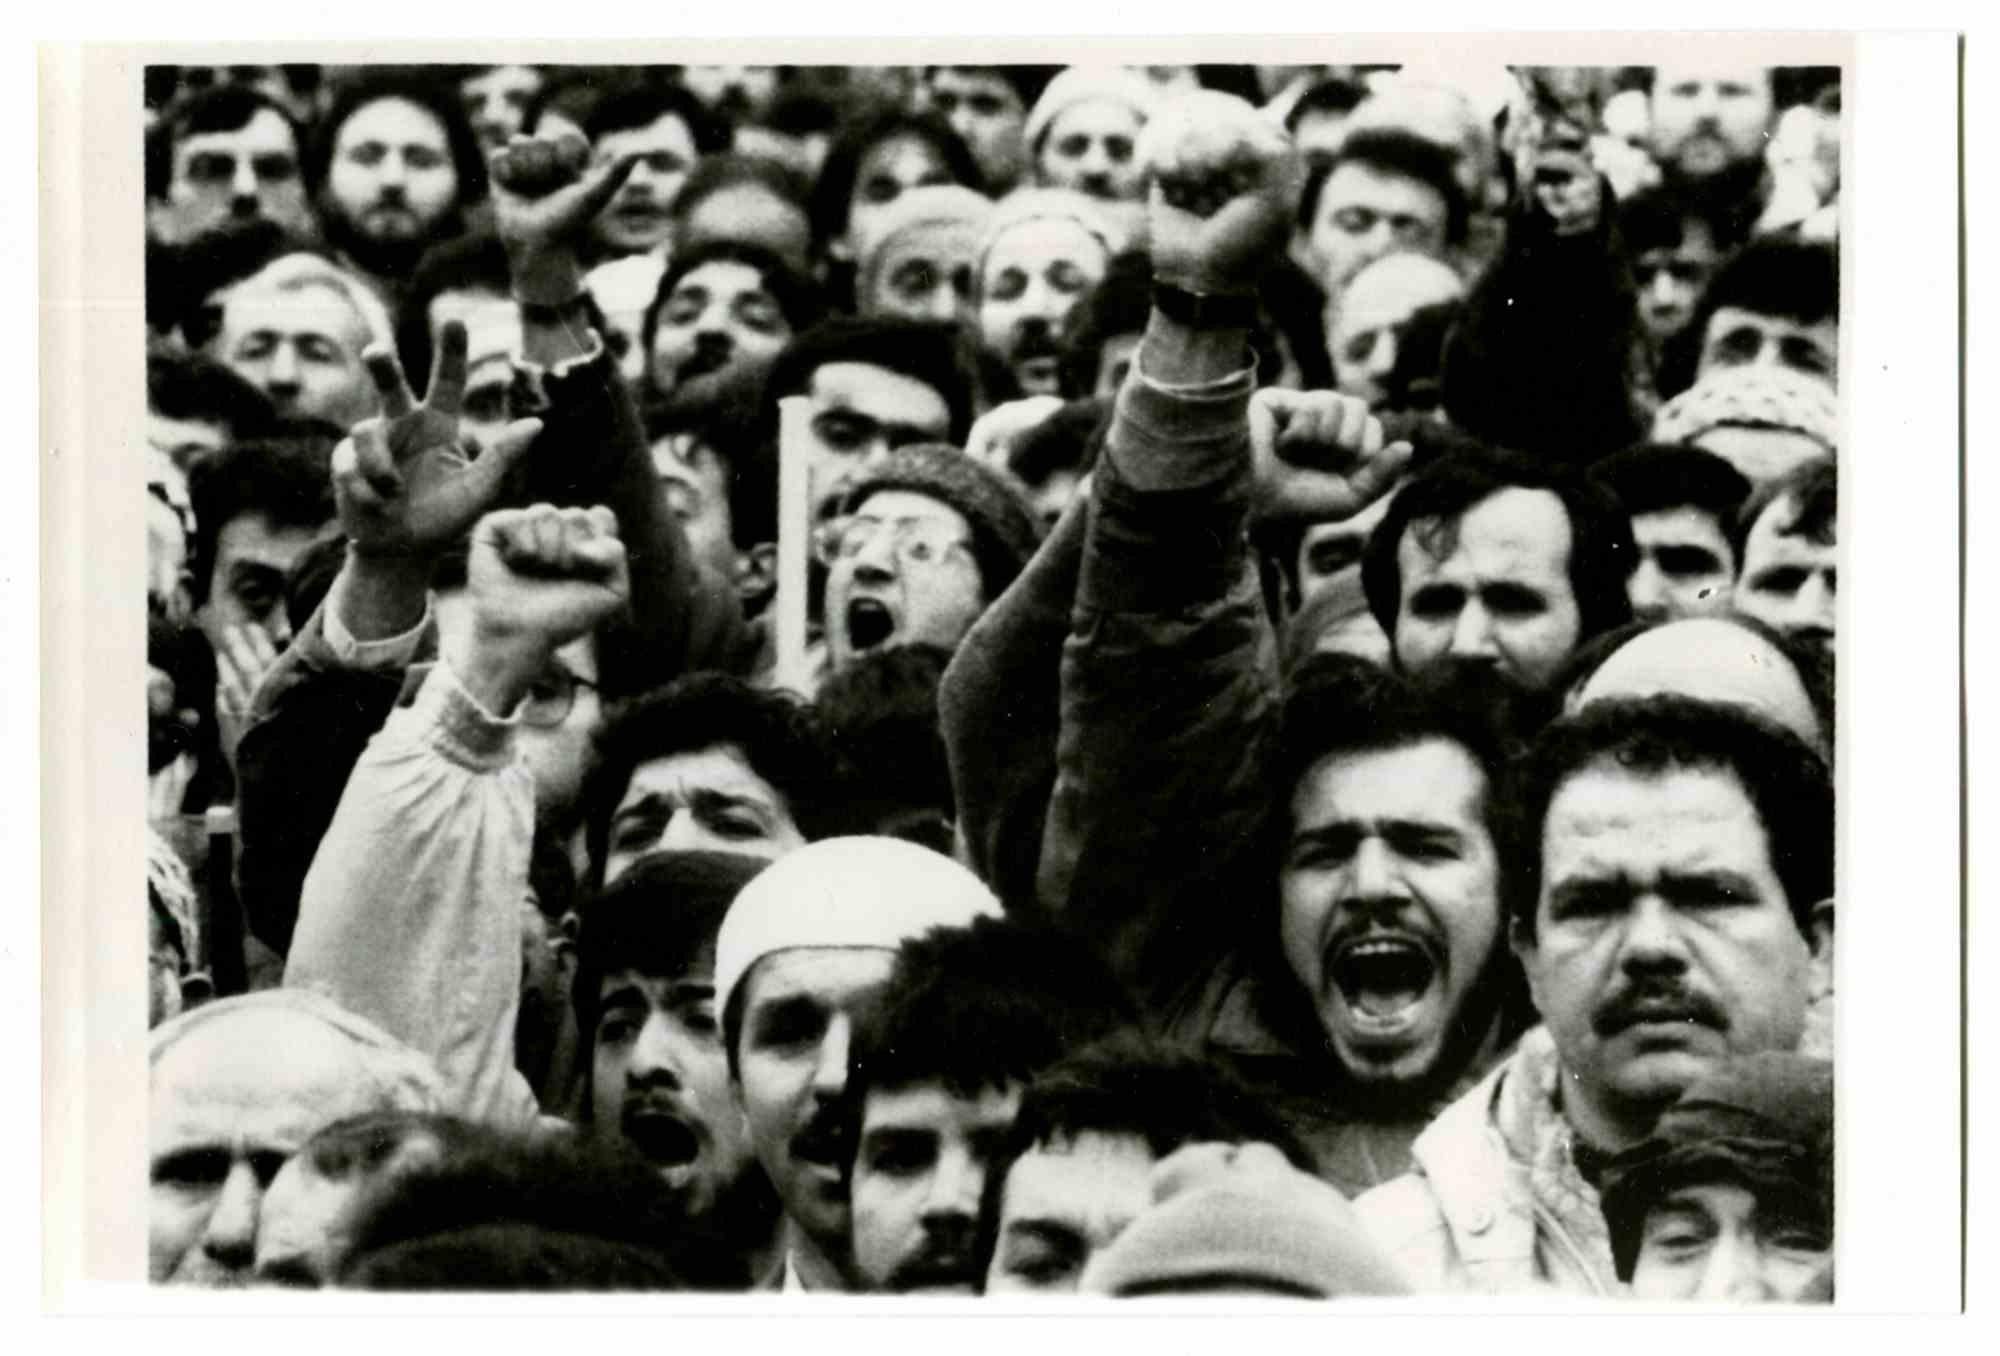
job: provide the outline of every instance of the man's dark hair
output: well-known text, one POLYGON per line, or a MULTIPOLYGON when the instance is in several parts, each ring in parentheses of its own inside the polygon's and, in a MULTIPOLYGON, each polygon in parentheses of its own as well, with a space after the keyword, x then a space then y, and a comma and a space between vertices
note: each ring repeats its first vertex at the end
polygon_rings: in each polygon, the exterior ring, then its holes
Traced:
POLYGON ((1343 116, 1352 113, 1368 95, 1368 89, 1357 81, 1331 76, 1311 86, 1295 101, 1285 117, 1285 128, 1295 135, 1299 126, 1309 115, 1326 113, 1343 116))
POLYGON ((953 1098, 966 1099, 1028 1081, 1066 1055, 1139 1021, 1137 1010, 1093 946, 1048 925, 988 916, 963 927, 938 928, 902 944, 880 999, 856 1033, 848 1088, 858 1110, 872 1090, 898 1091, 937 1083, 953 1098))
POLYGON ((678 222, 683 222, 706 199, 722 191, 741 186, 761 188, 806 213, 810 190, 808 182, 792 167, 769 156, 728 151, 705 154, 689 173, 671 205, 670 214, 678 222))
POLYGON ((974 1275, 985 1277, 994 1254, 1007 1179, 1017 1160, 1042 1145, 1092 1134, 1142 1138, 1157 1160, 1194 1142, 1267 1143, 1279 1149, 1292 1165, 1308 1173, 1317 1172, 1313 1156, 1282 1118, 1233 1075, 1190 1051, 1129 1030, 1117 1033, 1071 1054, 1042 1072, 1029 1084, 1008 1135, 988 1168, 982 1195, 974 1256, 974 1275))
POLYGON ((1007 82, 1021 102, 1024 115, 1031 110, 1047 86, 1061 70, 1060 66, 1032 64, 1013 64, 981 65, 961 63, 949 63, 924 69, 926 83, 939 71, 964 71, 998 76, 1007 82))
POLYGON ((582 119, 583 132, 593 144, 607 134, 644 128, 670 114, 686 126, 698 156, 727 149, 729 141, 728 127, 714 118, 695 96, 677 83, 663 81, 615 91, 594 102, 582 119))
POLYGON ((172 182, 174 153, 179 142, 186 136, 242 130, 261 110, 275 111, 292 131, 295 146, 303 153, 305 138, 292 114, 272 98, 247 86, 231 84, 214 87, 193 95, 169 107, 156 124, 145 134, 145 190, 148 198, 157 201, 166 199, 172 182))
POLYGON ((1127 250, 1110 259, 1104 278, 1085 297, 1067 319, 1061 339, 1060 378, 1064 394, 1072 400, 1093 395, 1103 346, 1117 336, 1143 334, 1150 319, 1152 274, 1150 257, 1143 251, 1127 250))
MULTIPOLYGON (((676 254, 671 264, 662 274, 655 293, 643 316, 641 334, 642 351, 650 355, 662 310, 681 280, 698 268, 717 261, 737 263, 754 269, 795 335, 807 330, 820 319, 824 309, 815 284, 767 249, 749 242, 730 240, 712 240, 676 254)), ((647 364, 647 381, 651 382, 651 364, 647 364)))
POLYGON ((1611 493, 1630 516, 1684 508, 1694 508, 1712 517, 1727 537, 1736 514, 1750 492, 1750 482, 1726 459, 1699 447, 1683 444, 1644 443, 1621 451, 1593 465, 1586 477, 1611 493))
POLYGON ((1693 385, 1705 333, 1716 312, 1729 307, 1809 326, 1839 318, 1839 262, 1833 245, 1773 234, 1757 238, 1731 256, 1709 283, 1687 328, 1663 352, 1657 384, 1662 399, 1677 395, 1693 385))
POLYGON ((150 348, 147 355, 147 412, 169 419, 220 425, 229 443, 255 437, 275 423, 277 413, 263 392, 222 363, 204 355, 158 346, 150 348))
POLYGON ((1328 180, 1339 167, 1353 162, 1375 173, 1417 181, 1439 194, 1445 209, 1445 244, 1456 247, 1465 241, 1469 218, 1469 204, 1455 174, 1454 152, 1412 132, 1387 128, 1367 128, 1347 136, 1337 154, 1311 167, 1299 202, 1297 222, 1302 229, 1310 229, 1317 212, 1318 203, 1328 180))
POLYGON ((487 173, 484 157, 455 88, 424 72, 392 68, 368 72, 340 87, 305 151, 305 181, 315 195, 324 186, 341 129, 356 112, 383 99, 401 99, 416 105, 435 117, 443 131, 458 179, 457 209, 461 209, 486 197, 487 173))
POLYGON ((794 337, 777 358, 769 377, 762 405, 768 440, 775 446, 777 430, 777 401, 786 395, 805 394, 817 369, 832 363, 855 363, 877 366, 932 387, 944 401, 949 412, 949 428, 944 440, 963 446, 972 418, 973 387, 954 325, 897 318, 861 318, 836 316, 794 337))
POLYGON ((1753 222, 1744 210, 1726 210, 1730 205, 1662 183, 1639 191, 1616 205, 1617 230, 1627 258, 1635 261, 1640 253, 1657 249, 1676 249, 1683 243, 1689 221, 1699 222, 1706 228, 1716 249, 1723 254, 1742 245, 1753 222))
MULTIPOLYGON (((626 969, 651 977, 670 977, 687 973, 715 943, 720 926, 738 892, 769 864, 766 860, 737 853, 702 850, 654 852, 640 859, 586 902, 582 910, 571 996, 581 1043, 581 1063, 588 1072, 595 1045, 602 985, 607 976, 626 969)), ((590 1120, 591 1102, 587 1097, 582 1102, 584 1123, 590 1120)))
POLYGON ((323 252, 300 250, 282 227, 267 218, 259 217, 225 225, 174 246, 148 238, 145 257, 146 311, 149 328, 160 335, 178 331, 188 350, 204 350, 220 332, 223 309, 218 295, 232 285, 248 279, 279 258, 292 253, 309 253, 325 258, 323 252))
POLYGON ((813 704, 840 762, 844 784, 843 817, 850 832, 906 838, 950 856, 954 802, 937 703, 942 677, 952 655, 940 645, 909 644, 868 652, 826 678, 813 704))
POLYGON ((352 1245, 337 1284, 381 1288, 650 1288, 656 1286, 704 1288, 718 1281, 691 1240, 685 1197, 636 1154, 610 1138, 560 1135, 533 1137, 473 1125, 446 1144, 442 1158, 401 1173, 364 1197, 352 1225, 352 1245))
POLYGON ((433 356, 433 341, 429 312, 431 304, 441 295, 452 292, 486 292, 511 303, 511 277, 507 251, 495 234, 485 232, 444 241, 425 252, 411 275, 397 317, 395 339, 398 355, 411 389, 421 394, 428 384, 433 356))
POLYGON ((1803 538, 1819 546, 1835 545, 1838 526, 1837 464, 1832 457, 1815 457, 1760 488, 1746 499, 1732 519, 1724 520, 1740 570, 1748 537, 1758 521, 1775 505, 1783 503, 1790 515, 1786 521, 1774 525, 1779 536, 1803 538))
POLYGON ((1672 695, 1606 699, 1549 725, 1511 772, 1502 803, 1507 807, 1501 843, 1502 881, 1510 920, 1518 937, 1533 940, 1542 881, 1543 830, 1550 803, 1568 779, 1600 765, 1640 778, 1658 778, 1682 770, 1727 772, 1740 784, 1755 809, 1765 836, 1770 865, 1785 891, 1792 916, 1802 935, 1810 935, 1812 909, 1834 891, 1834 793, 1825 761, 1798 736, 1761 717, 1736 708, 1672 695))
POLYGON ((1549 491, 1560 499, 1571 530, 1567 575, 1579 610, 1579 642, 1631 620, 1626 581, 1637 563, 1629 517, 1605 489, 1541 462, 1506 452, 1449 456, 1411 478, 1398 493, 1383 520, 1371 535, 1363 556, 1363 586, 1372 612, 1393 643, 1401 600, 1399 549, 1404 535, 1416 522, 1435 522, 1436 549, 1448 554, 1463 516, 1490 496, 1509 488, 1549 491))
POLYGON ((984 193, 984 182, 968 146, 948 124, 934 115, 887 107, 849 124, 832 143, 814 186, 810 207, 815 243, 822 252, 828 243, 843 233, 848 226, 852 195, 866 154, 877 145, 897 137, 914 137, 929 144, 944 164, 954 182, 984 193))
POLYGON ((812 708, 785 692, 761 690, 732 675, 698 671, 616 707, 594 737, 595 760, 582 791, 591 885, 602 885, 610 823, 635 771, 645 762, 722 745, 738 748, 749 766, 778 792, 803 836, 810 841, 826 835, 839 810, 835 764, 812 708))
POLYGON ((329 470, 331 454, 341 435, 333 426, 316 421, 296 421, 280 424, 259 440, 234 446, 221 455, 198 464, 189 476, 189 492, 197 526, 189 548, 190 598, 197 606, 206 601, 210 590, 218 540, 223 529, 235 519, 252 513, 264 515, 275 528, 319 528, 335 517, 329 470))

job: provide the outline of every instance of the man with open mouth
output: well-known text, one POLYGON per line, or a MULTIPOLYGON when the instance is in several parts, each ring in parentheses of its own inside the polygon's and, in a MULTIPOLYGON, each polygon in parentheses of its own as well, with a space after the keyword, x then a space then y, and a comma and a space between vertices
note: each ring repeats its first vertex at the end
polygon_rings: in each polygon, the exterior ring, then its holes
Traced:
POLYGON ((724 852, 659 852, 643 858, 597 896, 584 912, 572 995, 590 1072, 583 1119, 598 1136, 621 1138, 685 1196, 689 1216, 711 1240, 736 1254, 735 1272, 745 1287, 774 1271, 779 1204, 749 1142, 748 1131, 734 1104, 715 1005, 714 960, 716 934, 736 893, 765 867, 761 859, 724 852))
POLYGON ((1735 1058, 1767 1052, 1817 1054, 1810 1007, 1831 992, 1832 788, 1822 757, 1790 731, 1737 708, 1666 695, 1602 700, 1550 727, 1514 771, 1505 792, 1512 805, 1501 847, 1511 938, 1544 1025, 1525 1035, 1505 1062, 1442 1113, 1414 1144, 1416 1171, 1361 1198, 1362 1218, 1422 1289, 1506 1293, 1553 1289, 1573 1294, 1621 1294, 1623 1290, 1598 1191, 1612 1158, 1651 1137, 1677 1099, 1735 1058))
POLYGON ((1040 541, 1040 525, 1024 493, 1006 475, 950 446, 931 443, 897 451, 845 494, 842 515, 823 525, 817 544, 828 573, 822 609, 831 671, 839 671, 865 655, 895 646, 922 643, 952 649, 985 609, 1024 568, 1040 541))

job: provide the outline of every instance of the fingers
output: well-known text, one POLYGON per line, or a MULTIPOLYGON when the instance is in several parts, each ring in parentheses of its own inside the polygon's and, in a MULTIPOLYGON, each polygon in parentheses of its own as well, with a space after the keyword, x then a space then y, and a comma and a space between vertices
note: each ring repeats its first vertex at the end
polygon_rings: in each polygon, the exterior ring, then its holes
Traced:
POLYGON ((509 473, 545 427, 538 417, 511 422, 459 473, 469 509, 465 516, 468 521, 484 510, 499 494, 509 473))
POLYGON ((462 404, 467 375, 468 336, 464 322, 454 319, 447 321, 443 327, 425 405, 428 410, 456 419, 462 404))
POLYGON ((364 350, 363 361, 375 385, 384 415, 392 419, 408 414, 415 408, 415 399, 405 379, 401 366, 392 350, 386 344, 374 343, 364 350))
POLYGON ((583 578, 607 582, 615 575, 623 577, 625 555, 615 514, 604 506, 559 508, 548 504, 538 504, 526 509, 503 511, 487 515, 477 528, 476 539, 490 545, 510 569, 522 575, 549 578, 583 578))
POLYGON ((597 217, 630 177, 640 158, 640 152, 631 152, 619 157, 616 161, 587 173, 578 194, 578 203, 574 210, 579 217, 586 219, 597 217))

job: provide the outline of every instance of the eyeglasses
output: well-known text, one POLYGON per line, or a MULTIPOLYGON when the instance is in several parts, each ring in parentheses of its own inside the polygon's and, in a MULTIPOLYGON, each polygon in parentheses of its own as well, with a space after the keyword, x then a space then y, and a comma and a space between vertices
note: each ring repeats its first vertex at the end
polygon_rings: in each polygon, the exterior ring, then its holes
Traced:
POLYGON ((558 727, 567 719, 573 709, 577 688, 585 687, 597 692, 599 685, 560 667, 556 667, 547 671, 531 684, 519 710, 519 719, 524 726, 544 729, 558 727))
POLYGON ((814 538, 815 554, 820 563, 830 568, 838 561, 854 558, 887 533, 899 562, 919 566, 941 565, 955 556, 973 562, 970 540, 942 524, 921 519, 903 518, 891 520, 860 515, 830 520, 819 527, 814 538))

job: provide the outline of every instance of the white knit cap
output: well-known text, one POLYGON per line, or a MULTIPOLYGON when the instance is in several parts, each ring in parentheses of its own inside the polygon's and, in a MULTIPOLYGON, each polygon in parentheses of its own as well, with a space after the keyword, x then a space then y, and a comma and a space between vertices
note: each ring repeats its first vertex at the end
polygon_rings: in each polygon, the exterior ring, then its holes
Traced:
POLYGON ((718 1011, 725 1011, 739 982, 760 959, 777 952, 805 948, 892 949, 935 928, 969 925, 976 917, 1001 915, 999 900, 971 871, 944 855, 900 839, 858 836, 821 840, 783 856, 743 888, 725 916, 716 943, 715 990, 718 1011))
POLYGON ((1160 99, 1159 89, 1143 76, 1125 67, 1093 67, 1073 66, 1064 69, 1050 81, 1030 112, 1024 127, 1024 143, 1033 151, 1056 118, 1066 109, 1077 104, 1094 100, 1107 100, 1125 104, 1137 112, 1142 124, 1150 118, 1160 99))
POLYGON ((1000 238, 1020 225, 1037 220, 1068 221, 1082 228, 1103 246, 1108 256, 1116 255, 1127 246, 1126 234, 1120 222, 1104 209, 1111 205, 1076 190, 1063 188, 1021 187, 1002 198, 986 220, 977 255, 979 270, 983 275, 985 259, 1000 238))

